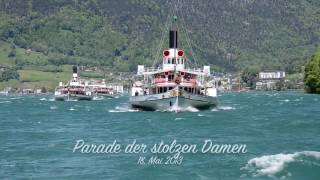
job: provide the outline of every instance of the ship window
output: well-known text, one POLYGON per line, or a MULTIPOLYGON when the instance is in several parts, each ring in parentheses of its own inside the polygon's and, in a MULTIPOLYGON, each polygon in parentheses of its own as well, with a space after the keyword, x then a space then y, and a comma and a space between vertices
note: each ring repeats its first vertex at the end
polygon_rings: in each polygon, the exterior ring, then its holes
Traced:
POLYGON ((173 58, 172 60, 172 64, 176 64, 176 59, 173 58))
POLYGON ((167 64, 170 64, 170 58, 167 59, 167 64))

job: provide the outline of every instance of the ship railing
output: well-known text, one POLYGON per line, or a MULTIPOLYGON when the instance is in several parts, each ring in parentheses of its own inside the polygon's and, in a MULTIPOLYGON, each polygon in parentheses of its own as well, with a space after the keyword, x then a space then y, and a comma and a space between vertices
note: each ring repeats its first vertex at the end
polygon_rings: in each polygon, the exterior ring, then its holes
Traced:
POLYGON ((185 79, 181 82, 183 83, 187 83, 196 84, 197 82, 197 80, 195 79, 185 79))
MULTIPOLYGON (((176 81, 172 80, 168 80, 164 78, 157 78, 153 80, 154 85, 155 84, 164 83, 173 83, 176 81)), ((184 79, 179 83, 183 83, 196 84, 197 82, 197 80, 195 79, 184 79)))
POLYGON ((157 72, 162 70, 161 67, 153 68, 155 67, 147 67, 149 68, 145 68, 145 72, 157 72))
POLYGON ((194 73, 203 73, 203 70, 200 68, 188 68, 184 70, 187 72, 194 73))
MULTIPOLYGON (((207 75, 206 72, 205 72, 200 68, 189 68, 185 69, 182 71, 194 74, 201 75, 201 76, 204 75, 204 76, 207 75)), ((154 74, 162 71, 163 69, 159 67, 157 68, 146 68, 144 71, 144 73, 152 73, 154 74)))

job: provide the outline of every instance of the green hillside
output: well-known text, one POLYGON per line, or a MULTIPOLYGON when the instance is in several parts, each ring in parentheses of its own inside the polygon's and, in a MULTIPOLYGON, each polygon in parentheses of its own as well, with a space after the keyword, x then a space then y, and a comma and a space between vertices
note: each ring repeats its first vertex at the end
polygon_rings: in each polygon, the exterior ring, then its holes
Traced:
MULTIPOLYGON (((158 51, 162 32, 166 35, 165 26, 171 7, 176 7, 180 35, 180 41, 179 45, 186 49, 189 58, 195 57, 198 64, 210 64, 215 71, 229 72, 240 71, 250 66, 254 66, 260 69, 271 69, 284 70, 289 73, 295 73, 300 71, 302 66, 313 53, 320 43, 320 0, 295 0, 285 1, 249 0, 245 1, 205 0, 196 1, 190 0, 181 1, 155 0, 126 0, 122 1, 104 0, 52 0, 48 1, 34 0, 0 0, 0 65, 16 66, 22 69, 45 71, 49 68, 51 72, 58 71, 61 65, 77 65, 107 67, 115 71, 135 71, 137 63, 151 65, 158 55, 158 51)), ((166 36, 162 48, 166 48, 168 40, 166 36)))

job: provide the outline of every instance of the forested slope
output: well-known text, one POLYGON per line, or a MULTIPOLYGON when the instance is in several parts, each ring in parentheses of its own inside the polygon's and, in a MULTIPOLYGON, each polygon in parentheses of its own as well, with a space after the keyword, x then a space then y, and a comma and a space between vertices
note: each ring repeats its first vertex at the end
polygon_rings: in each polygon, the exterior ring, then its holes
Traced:
MULTIPOLYGON (((39 0, 0 0, 0 36, 1 42, 10 44, 11 49, 0 53, 1 57, 0 63, 12 62, 22 67, 31 65, 36 66, 75 64, 94 66, 109 66, 118 71, 134 71, 137 64, 145 63, 150 65, 155 59, 161 36, 167 18, 174 1, 179 10, 177 14, 180 29, 185 24, 188 33, 181 33, 181 46, 189 47, 186 41, 186 35, 190 36, 191 45, 195 56, 199 64, 210 63, 217 71, 238 71, 250 66, 256 66, 262 69, 282 69, 290 73, 300 71, 301 67, 315 50, 319 44, 320 28, 320 1, 316 0, 204 0, 197 1, 193 0, 170 1, 164 0, 129 0, 125 1, 103 0, 51 0, 47 1, 39 0), (37 61, 32 61, 23 54, 11 54, 14 48, 31 49, 31 53, 36 52, 42 53, 45 58, 37 61)), ((187 52, 192 51, 187 47, 187 52)))

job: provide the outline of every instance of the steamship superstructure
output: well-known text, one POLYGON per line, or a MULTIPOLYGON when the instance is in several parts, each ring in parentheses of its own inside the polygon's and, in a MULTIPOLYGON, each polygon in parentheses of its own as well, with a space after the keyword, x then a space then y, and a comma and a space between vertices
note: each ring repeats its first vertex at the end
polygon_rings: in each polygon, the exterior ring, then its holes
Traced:
POLYGON ((89 86, 87 81, 82 80, 80 79, 78 74, 78 70, 76 66, 73 66, 73 72, 72 79, 66 84, 62 84, 64 83, 60 82, 58 87, 56 87, 54 97, 55 95, 55 100, 59 101, 78 100, 92 100, 94 93, 92 87, 89 86))
POLYGON ((147 68, 143 65, 138 65, 138 70, 136 80, 132 85, 130 97, 129 101, 132 107, 147 110, 158 110, 181 111, 189 107, 199 109, 207 109, 217 105, 217 91, 214 83, 210 83, 210 66, 203 66, 203 68, 186 68, 186 62, 188 61, 183 50, 178 48, 178 32, 175 28, 170 30, 169 35, 169 49, 163 51, 162 67, 154 68, 147 68))
POLYGON ((105 81, 105 79, 102 79, 104 80, 98 82, 94 81, 95 82, 90 82, 89 86, 92 87, 94 92, 95 96, 100 97, 107 97, 111 98, 118 94, 119 94, 115 88, 109 84, 109 86, 105 81))

